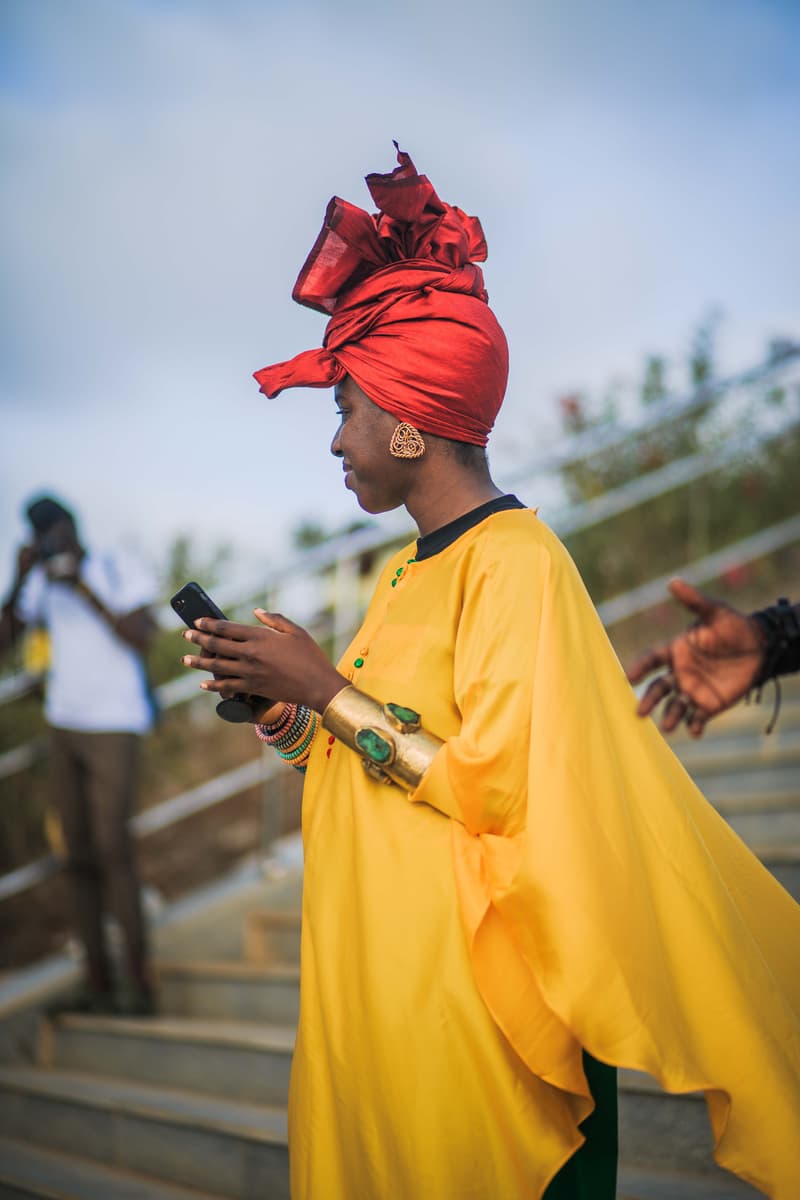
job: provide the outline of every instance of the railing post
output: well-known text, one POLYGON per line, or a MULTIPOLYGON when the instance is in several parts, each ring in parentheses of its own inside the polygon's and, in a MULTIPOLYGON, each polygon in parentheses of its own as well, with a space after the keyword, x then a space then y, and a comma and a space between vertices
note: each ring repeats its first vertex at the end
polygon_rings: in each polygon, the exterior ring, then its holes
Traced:
POLYGON ((354 633, 359 619, 358 594, 358 557, 344 557, 337 560, 334 570, 333 583, 333 626, 332 635, 334 660, 338 660, 354 633))

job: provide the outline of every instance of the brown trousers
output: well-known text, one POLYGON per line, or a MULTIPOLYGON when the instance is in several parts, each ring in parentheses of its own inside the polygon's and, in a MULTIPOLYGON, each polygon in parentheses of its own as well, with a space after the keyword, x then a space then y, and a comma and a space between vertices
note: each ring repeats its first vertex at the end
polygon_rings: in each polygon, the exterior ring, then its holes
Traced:
POLYGON ((88 733, 52 727, 50 751, 50 783, 52 800, 61 820, 67 852, 66 867, 71 884, 76 930, 85 948, 90 986, 102 991, 110 991, 113 984, 112 965, 103 924, 104 911, 110 911, 118 921, 124 935, 128 967, 132 981, 139 985, 146 980, 146 937, 133 844, 128 825, 137 797, 141 738, 133 733, 88 733))

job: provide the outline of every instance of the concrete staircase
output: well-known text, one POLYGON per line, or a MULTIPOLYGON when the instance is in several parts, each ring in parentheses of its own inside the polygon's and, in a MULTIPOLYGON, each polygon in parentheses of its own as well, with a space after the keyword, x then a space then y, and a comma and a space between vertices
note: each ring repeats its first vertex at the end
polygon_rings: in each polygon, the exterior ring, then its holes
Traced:
MULTIPOLYGON (((161 1016, 141 1020, 75 1016, 39 1020, 36 1039, 0 1035, 0 1197, 96 1200, 281 1200, 288 1195, 286 1101, 299 991, 299 908, 302 874, 298 868, 275 880, 251 880, 157 935, 161 1016)), ((800 687, 787 688, 778 732, 763 735, 769 709, 741 707, 712 726, 701 743, 677 740, 675 747, 706 793, 797 899, 800 894, 800 687)), ((740 1200, 761 1195, 713 1166, 705 1106, 701 1096, 667 1096, 648 1076, 620 1073, 621 1153, 619 1196, 631 1200, 740 1200)))
POLYGON ((303 875, 296 869, 277 881, 257 880, 235 888, 219 902, 156 936, 160 1016, 138 1019, 69 1015, 40 1019, 32 1047, 26 1046, 25 1021, 17 1015, 18 1034, 0 1038, 5 1061, 0 1067, 0 1197, 46 1197, 50 1200, 222 1200, 289 1200, 286 1105, 299 997, 299 906, 303 875))

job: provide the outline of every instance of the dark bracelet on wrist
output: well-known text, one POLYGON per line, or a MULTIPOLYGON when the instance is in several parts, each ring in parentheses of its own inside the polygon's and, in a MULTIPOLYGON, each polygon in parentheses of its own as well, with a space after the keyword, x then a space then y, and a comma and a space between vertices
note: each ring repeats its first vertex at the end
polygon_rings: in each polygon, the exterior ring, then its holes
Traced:
POLYGON ((797 607, 791 605, 787 598, 780 598, 776 604, 751 614, 761 631, 764 643, 764 657, 762 666, 754 683, 758 688, 770 679, 800 671, 800 614, 797 607))

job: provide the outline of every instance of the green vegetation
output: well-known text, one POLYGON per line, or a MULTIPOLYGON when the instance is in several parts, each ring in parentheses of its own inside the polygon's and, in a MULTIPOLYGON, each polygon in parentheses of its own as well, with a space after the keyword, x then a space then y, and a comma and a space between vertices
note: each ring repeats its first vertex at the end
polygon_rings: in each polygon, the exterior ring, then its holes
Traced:
POLYGON ((656 576, 667 573, 789 517, 800 509, 797 482, 797 465, 800 460, 800 427, 796 426, 788 433, 764 444, 734 464, 713 472, 589 528, 570 535, 564 540, 580 568, 593 599, 598 603, 656 576))
MULTIPOLYGON (((634 433, 612 448, 598 451, 563 469, 564 490, 571 504, 587 502, 681 459, 715 452, 735 436, 739 450, 732 462, 596 524, 564 537, 595 602, 600 603, 656 577, 678 571, 682 567, 800 512, 797 466, 800 461, 800 386, 780 387, 767 379, 743 387, 734 427, 724 415, 724 395, 719 394, 710 375, 713 367, 713 323, 706 323, 694 337, 688 375, 696 387, 692 403, 684 411, 641 433, 634 433), (781 435, 762 441, 765 416, 781 415, 781 435)), ((796 593, 800 584, 800 547, 793 546, 758 561, 738 563, 704 587, 746 611, 784 592, 796 593)), ((664 603, 611 629, 612 638, 623 660, 656 637, 665 637, 685 625, 685 614, 666 598, 664 603)), ((616 421, 616 405, 607 398, 601 404, 574 393, 559 400, 564 432, 605 431, 616 421)), ((653 356, 645 362, 637 398, 640 406, 654 413, 670 399, 665 359, 653 356)), ((767 360, 777 363, 797 349, 791 343, 776 341, 769 346, 767 360)))

